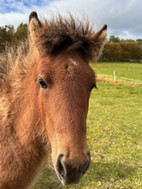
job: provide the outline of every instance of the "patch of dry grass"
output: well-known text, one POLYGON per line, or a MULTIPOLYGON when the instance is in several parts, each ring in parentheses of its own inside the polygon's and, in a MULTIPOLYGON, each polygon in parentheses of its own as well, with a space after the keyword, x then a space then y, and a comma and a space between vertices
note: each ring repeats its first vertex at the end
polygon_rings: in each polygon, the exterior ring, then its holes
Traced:
POLYGON ((107 77, 100 74, 101 75, 97 75, 97 82, 106 82, 110 84, 117 85, 131 86, 134 87, 142 87, 142 83, 137 82, 133 81, 127 81, 119 79, 115 79, 112 77, 107 77))

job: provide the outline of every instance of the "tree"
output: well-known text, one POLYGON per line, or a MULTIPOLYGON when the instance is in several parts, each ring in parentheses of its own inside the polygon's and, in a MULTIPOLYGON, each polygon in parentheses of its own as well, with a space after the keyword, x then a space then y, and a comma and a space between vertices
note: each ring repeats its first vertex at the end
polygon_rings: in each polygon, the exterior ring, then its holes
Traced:
POLYGON ((16 32, 15 35, 15 40, 16 42, 23 41, 27 38, 27 24, 25 24, 21 23, 18 27, 16 32))
POLYGON ((106 44, 104 48, 104 50, 101 58, 102 60, 113 61, 129 61, 133 60, 134 61, 138 60, 138 61, 142 60, 142 39, 139 39, 135 41, 131 39, 123 40, 125 39, 120 40, 119 38, 114 36, 110 36, 109 40, 106 44))
POLYGON ((136 42, 140 44, 142 44, 142 39, 137 39, 136 42))
POLYGON ((12 42, 13 42, 14 38, 15 30, 13 25, 7 25, 5 26, 7 37, 7 41, 12 42))
POLYGON ((120 41, 119 37, 116 37, 112 35, 111 37, 110 35, 109 42, 111 42, 115 43, 120 42, 120 41))
POLYGON ((2 27, 0 27, 0 50, 1 52, 4 48, 6 39, 6 28, 2 27))
POLYGON ((125 39, 121 39, 120 42, 123 43, 121 42, 126 43, 134 43, 135 41, 136 40, 128 39, 123 40, 125 39))
POLYGON ((7 49, 7 47, 11 46, 11 45, 19 43, 19 41, 24 41, 27 37, 27 24, 25 24, 21 23, 18 27, 16 31, 16 33, 13 25, 5 25, 5 27, 0 27, 0 52, 1 52, 6 49, 7 49))
POLYGON ((14 30, 14 26, 10 25, 6 25, 5 27, 0 27, 0 51, 5 50, 8 45, 9 44, 14 42, 14 35, 15 31, 14 30))

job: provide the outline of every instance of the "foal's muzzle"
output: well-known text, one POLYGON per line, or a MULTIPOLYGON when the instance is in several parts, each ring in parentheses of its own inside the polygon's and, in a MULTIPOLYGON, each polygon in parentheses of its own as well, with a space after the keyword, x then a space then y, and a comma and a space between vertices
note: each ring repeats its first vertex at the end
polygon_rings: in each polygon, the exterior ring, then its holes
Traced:
POLYGON ((73 184, 77 184, 80 180, 83 175, 84 173, 85 175, 85 173, 89 167, 91 159, 90 157, 90 153, 87 153, 85 156, 84 160, 82 161, 77 159, 77 162, 79 163, 75 163, 75 159, 72 161, 70 161, 66 159, 64 154, 60 154, 57 160, 56 169, 56 173, 58 177, 63 185, 73 184))

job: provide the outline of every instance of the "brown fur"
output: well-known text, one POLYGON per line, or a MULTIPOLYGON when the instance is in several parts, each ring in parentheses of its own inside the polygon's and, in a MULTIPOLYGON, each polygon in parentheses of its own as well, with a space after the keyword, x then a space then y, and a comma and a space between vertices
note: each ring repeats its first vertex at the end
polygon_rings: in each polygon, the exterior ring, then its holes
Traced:
POLYGON ((106 38, 106 26, 95 34, 88 24, 85 26, 80 22, 76 24, 74 18, 64 19, 60 16, 56 20, 40 22, 35 13, 32 13, 30 18, 29 27, 29 36, 28 41, 22 44, 15 50, 8 52, 0 66, 0 189, 25 189, 30 188, 33 182, 42 170, 46 162, 47 156, 47 152, 51 149, 52 160, 56 171, 56 165, 59 154, 65 154, 67 163, 76 168, 80 166, 86 171, 87 167, 83 168, 85 165, 88 148, 86 140, 86 118, 88 107, 89 92, 91 85, 95 82, 95 78, 93 72, 87 63, 92 58, 97 59, 101 52, 106 38), (41 90, 37 79, 40 74, 48 84, 50 92, 41 90), (79 67, 71 65, 70 58, 75 60, 79 65, 79 67), (79 89, 80 93, 77 92, 79 89))

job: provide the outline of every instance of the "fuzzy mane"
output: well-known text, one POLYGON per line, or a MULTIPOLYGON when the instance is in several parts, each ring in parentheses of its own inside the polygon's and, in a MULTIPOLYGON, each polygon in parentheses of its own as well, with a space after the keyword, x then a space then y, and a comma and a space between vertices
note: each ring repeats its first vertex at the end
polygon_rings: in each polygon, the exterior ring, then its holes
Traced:
POLYGON ((44 20, 44 22, 41 22, 41 26, 38 31, 37 29, 38 36, 36 39, 37 46, 39 46, 39 50, 41 47, 45 54, 52 54, 57 53, 65 49, 76 50, 80 51, 83 54, 89 58, 93 58, 93 53, 90 47, 90 40, 94 34, 93 27, 90 27, 89 21, 86 20, 85 24, 81 21, 76 19, 76 21, 70 14, 70 17, 65 19, 60 14, 56 19, 52 19, 51 21, 44 20))
POLYGON ((29 19, 29 29, 32 40, 37 47, 41 55, 45 56, 48 55, 53 55, 65 49, 74 50, 80 52, 87 61, 94 59, 96 60, 100 55, 102 51, 102 47, 103 47, 106 40, 106 33, 107 25, 103 25, 105 26, 99 31, 95 33, 93 29, 93 26, 90 26, 90 24, 88 20, 83 18, 82 20, 74 19, 72 15, 68 15, 70 16, 66 18, 64 18, 60 15, 59 15, 55 18, 54 18, 49 21, 45 19, 42 21, 39 20, 36 12, 32 12, 29 19))
POLYGON ((23 74, 27 72, 28 70, 27 68, 29 67, 26 60, 27 58, 28 53, 29 49, 29 45, 28 40, 24 42, 21 42, 18 46, 14 46, 7 51, 6 51, 1 55, 0 64, 0 90, 2 90, 1 85, 4 84, 4 85, 6 84, 8 79, 13 78, 13 80, 18 77, 20 78, 23 74), (20 73, 22 74, 21 76, 19 75, 20 73))

